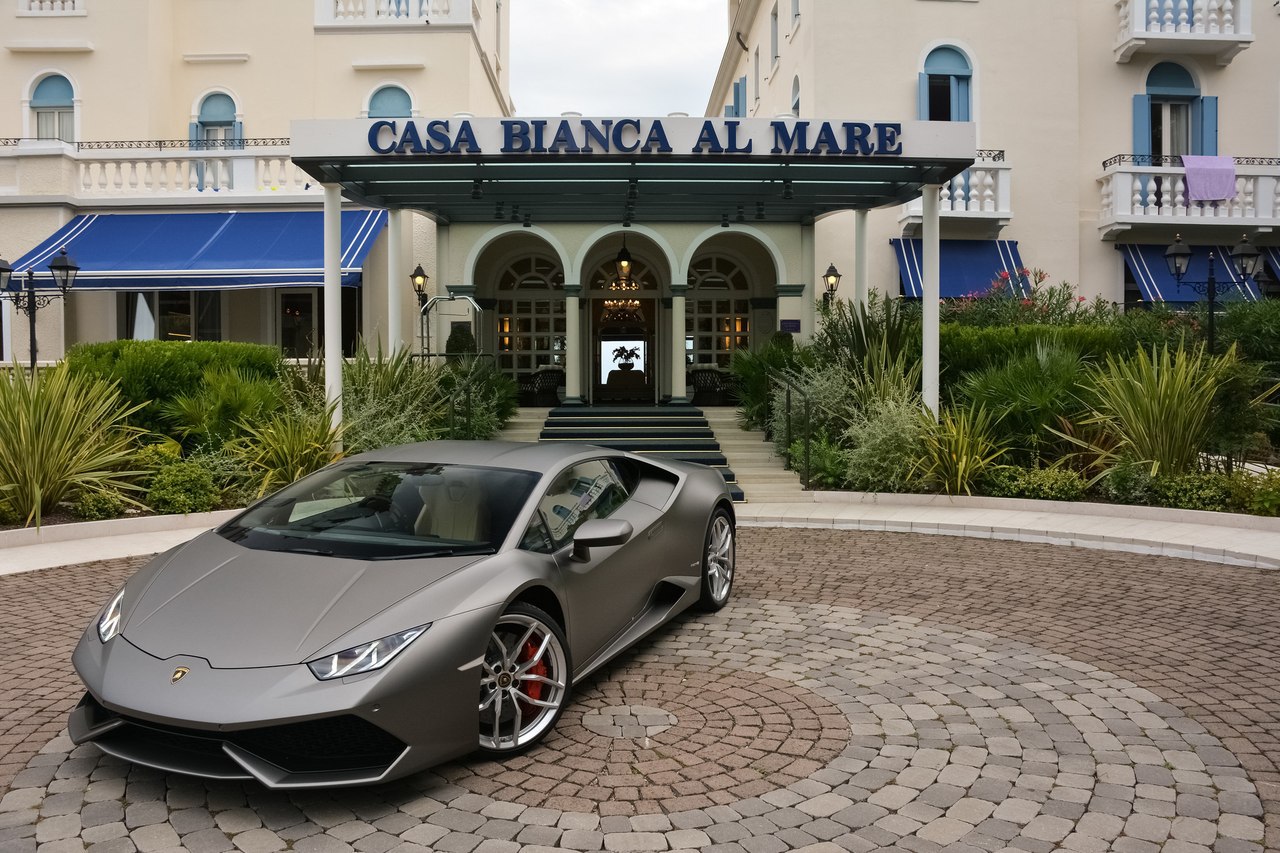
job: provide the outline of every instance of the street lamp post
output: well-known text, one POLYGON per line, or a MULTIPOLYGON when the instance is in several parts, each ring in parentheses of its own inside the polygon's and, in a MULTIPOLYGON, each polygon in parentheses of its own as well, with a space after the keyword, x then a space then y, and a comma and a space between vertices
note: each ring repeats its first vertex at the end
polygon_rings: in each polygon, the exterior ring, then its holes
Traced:
POLYGON ((420 262, 410 275, 410 282, 418 300, 420 343, 424 360, 426 358, 427 346, 425 327, 424 311, 428 297, 427 283, 429 279, 420 262))
MULTIPOLYGON (((1192 253, 1183 243, 1180 235, 1175 235, 1175 242, 1166 249, 1165 257, 1170 271, 1180 285, 1192 286, 1197 292, 1205 294, 1208 308, 1208 348, 1210 355, 1216 354, 1216 315, 1217 285, 1215 273, 1216 253, 1211 251, 1208 256, 1207 278, 1203 281, 1183 281, 1188 270, 1192 253)), ((1243 278, 1256 280, 1262 265, 1262 254, 1249 243, 1246 235, 1229 253, 1235 271, 1243 278)))
POLYGON ((824 308, 829 308, 835 297, 839 282, 842 277, 832 262, 823 276, 824 284, 823 302, 824 308))
POLYGON ((36 271, 30 268, 25 273, 26 284, 25 289, 20 281, 14 283, 12 266, 0 257, 0 298, 8 298, 16 309, 27 315, 29 322, 30 356, 30 369, 33 376, 36 368, 37 353, 36 318, 38 309, 52 303, 56 299, 65 297, 72 287, 79 268, 68 255, 64 247, 58 256, 47 265, 60 292, 38 296, 36 289, 36 271))

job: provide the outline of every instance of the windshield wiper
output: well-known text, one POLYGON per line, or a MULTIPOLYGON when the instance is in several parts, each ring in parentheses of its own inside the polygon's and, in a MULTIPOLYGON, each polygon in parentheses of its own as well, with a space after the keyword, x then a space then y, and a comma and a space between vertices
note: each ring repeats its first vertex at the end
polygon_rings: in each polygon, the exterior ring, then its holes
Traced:
POLYGON ((406 553, 372 556, 364 558, 370 561, 376 561, 430 557, 467 556, 483 556, 496 554, 496 550, 490 547, 479 547, 475 548, 439 549, 431 549, 406 553))

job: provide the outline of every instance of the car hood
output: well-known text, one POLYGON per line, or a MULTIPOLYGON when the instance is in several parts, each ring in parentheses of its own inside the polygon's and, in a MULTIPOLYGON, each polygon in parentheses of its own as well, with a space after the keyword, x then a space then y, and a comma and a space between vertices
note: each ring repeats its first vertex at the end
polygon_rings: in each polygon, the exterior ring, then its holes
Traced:
MULTIPOLYGON (((483 557, 469 556, 370 561, 247 549, 209 531, 173 553, 142 590, 131 590, 126 600, 139 596, 128 612, 122 635, 131 643, 156 658, 189 655, 206 659, 214 668, 242 668, 299 664, 317 656, 319 652, 385 609, 483 557)), ((444 616, 424 602, 421 622, 402 626, 405 630, 444 616)), ((380 638, 352 635, 351 645, 380 638)))

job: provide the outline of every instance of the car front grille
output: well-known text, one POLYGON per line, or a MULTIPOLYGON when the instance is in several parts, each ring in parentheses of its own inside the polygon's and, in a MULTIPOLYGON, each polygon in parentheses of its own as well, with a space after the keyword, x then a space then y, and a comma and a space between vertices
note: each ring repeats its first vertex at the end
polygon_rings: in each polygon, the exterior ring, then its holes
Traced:
POLYGON ((222 755, 222 743, 228 742, 290 773, 345 772, 386 768, 404 751, 405 743, 366 720, 350 714, 295 723, 224 732, 194 729, 157 723, 115 713, 104 708, 90 696, 84 701, 92 703, 94 720, 101 722, 118 717, 124 721, 128 736, 141 737, 157 746, 165 746, 176 752, 213 757, 222 755))

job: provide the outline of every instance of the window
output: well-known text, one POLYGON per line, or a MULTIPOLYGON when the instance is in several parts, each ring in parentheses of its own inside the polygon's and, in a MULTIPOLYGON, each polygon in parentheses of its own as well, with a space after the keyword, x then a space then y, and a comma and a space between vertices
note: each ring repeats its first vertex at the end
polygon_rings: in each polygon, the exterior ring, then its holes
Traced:
POLYGON ((970 94, 972 71, 968 59, 956 48, 943 46, 932 50, 926 59, 924 69, 919 76, 918 115, 921 120, 966 122, 971 120, 970 94))
MULTIPOLYGON (((557 547, 561 547, 571 540, 576 529, 590 519, 610 517, 629 497, 629 491, 611 463, 602 459, 576 464, 561 473, 539 503, 539 513, 546 532, 557 547)), ((521 542, 539 543, 543 530, 535 531, 530 527, 521 542)), ((529 550, 541 550, 535 546, 529 550)))
POLYGON ((222 293, 215 291, 170 290, 172 291, 119 293, 118 298, 118 338, 139 340, 222 341, 222 293))
POLYGON ((1216 97, 1202 97, 1199 88, 1189 72, 1183 66, 1169 62, 1162 62, 1154 66, 1147 77, 1145 93, 1134 97, 1134 153, 1138 155, 1175 156, 1186 154, 1216 155, 1217 151, 1218 106, 1216 97))
POLYGON ((410 96, 403 88, 393 85, 388 85, 377 90, 370 98, 368 112, 368 118, 395 118, 408 117, 412 115, 412 106, 410 96))
POLYGON ((563 273, 557 261, 547 257, 531 256, 515 260, 499 275, 498 286, 496 342, 498 368, 513 378, 550 365, 563 365, 566 330, 565 301, 563 294, 563 273))
POLYGON ((243 124, 236 119, 236 107, 232 97, 223 93, 215 93, 207 96, 201 102, 197 120, 192 126, 191 141, 204 143, 206 148, 220 148, 233 147, 226 143, 243 139, 243 124))
POLYGON ((68 142, 74 141, 74 95, 72 86, 65 76, 55 74, 44 78, 35 86, 30 103, 35 125, 35 131, 37 139, 57 139, 68 142))
POLYGON ((779 32, 778 9, 775 3, 770 15, 770 29, 771 63, 776 63, 780 56, 779 41, 779 32))
POLYGON ((686 362, 691 365, 711 365, 728 369, 734 349, 744 349, 750 347, 750 311, 749 286, 746 274, 736 262, 723 256, 707 256, 695 260, 691 266, 686 305, 686 362))
POLYGON ((800 117, 800 82, 797 75, 793 80, 791 100, 791 112, 793 116, 800 117))

